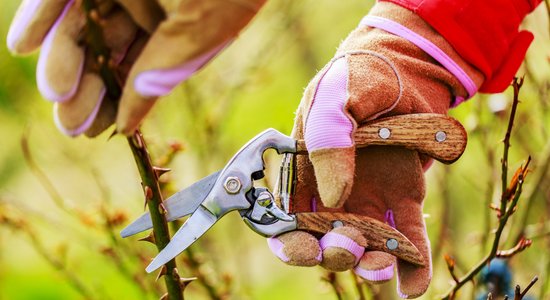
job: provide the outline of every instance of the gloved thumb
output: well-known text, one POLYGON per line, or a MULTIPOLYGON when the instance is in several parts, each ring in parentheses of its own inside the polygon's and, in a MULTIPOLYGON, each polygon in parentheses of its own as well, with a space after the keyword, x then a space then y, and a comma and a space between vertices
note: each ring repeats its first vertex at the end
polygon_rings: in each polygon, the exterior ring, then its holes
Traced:
POLYGON ((346 115, 344 107, 348 97, 347 93, 348 79, 348 67, 345 57, 334 61, 328 65, 324 72, 320 73, 312 82, 306 91, 305 99, 313 99, 305 124, 304 137, 309 153, 309 157, 313 165, 318 190, 321 200, 326 207, 341 207, 350 194, 354 178, 355 162, 355 149, 352 138, 352 133, 355 126, 350 118, 346 115), (315 93, 309 97, 308 93, 315 93))

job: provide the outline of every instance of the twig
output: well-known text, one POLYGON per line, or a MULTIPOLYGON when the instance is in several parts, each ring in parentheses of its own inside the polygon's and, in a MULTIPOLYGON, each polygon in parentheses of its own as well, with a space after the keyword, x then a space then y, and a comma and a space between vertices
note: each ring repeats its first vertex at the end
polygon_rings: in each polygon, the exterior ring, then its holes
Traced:
POLYGON ((36 163, 33 158, 32 154, 30 150, 28 139, 28 130, 26 130, 22 136, 20 141, 24 159, 32 173, 33 173, 45 189, 47 193, 59 209, 69 213, 69 215, 74 216, 74 214, 69 212, 60 193, 59 192, 45 173, 40 168, 36 163))
POLYGON ((329 284, 333 290, 338 300, 342 300, 344 296, 343 293, 343 289, 338 281, 337 275, 335 272, 327 271, 325 275, 321 279, 329 284))
POLYGON ((364 281, 357 275, 353 272, 349 272, 351 275, 356 288, 358 293, 358 300, 365 300, 367 299, 365 293, 363 289, 364 283, 364 281))
MULTIPOLYGON (((538 281, 538 277, 536 276, 535 276, 528 285, 522 292, 519 293, 519 299, 517 293, 516 294, 515 300, 519 300, 523 299, 526 295, 527 293, 534 284, 538 281)), ((520 290, 521 291, 519 285, 516 286, 516 291, 520 290)))
POLYGON ((442 299, 454 299, 457 291, 468 282, 472 281, 477 274, 493 259, 497 256, 501 236, 510 216, 515 212, 519 199, 521 195, 525 177, 528 171, 528 166, 530 162, 530 157, 524 166, 520 168, 509 185, 507 176, 508 170, 508 154, 510 146, 510 139, 516 113, 517 107, 519 103, 519 92, 524 80, 515 78, 512 85, 514 90, 514 97, 506 133, 503 141, 504 147, 503 155, 501 165, 502 192, 498 217, 499 221, 498 227, 495 233, 491 249, 489 253, 473 268, 465 275, 457 281, 456 280, 454 285, 442 299))
MULTIPOLYGON (((136 163, 142 182, 146 197, 146 202, 151 216, 157 249, 160 251, 169 243, 170 237, 162 203, 162 197, 157 174, 151 162, 150 156, 144 139, 140 132, 136 131, 132 137, 128 137, 128 142, 136 163)), ((116 79, 114 71, 110 62, 110 49, 105 45, 101 26, 99 22, 100 17, 93 0, 83 0, 82 7, 86 14, 87 20, 86 42, 91 49, 95 57, 99 70, 100 75, 104 82, 107 89, 108 96, 112 99, 119 99, 121 92, 120 86, 116 79)), ((167 276, 164 277, 167 288, 167 298, 171 300, 183 299, 183 291, 179 275, 177 271, 175 259, 171 259, 165 266, 167 270, 167 276)))
POLYGON ((69 269, 64 261, 55 255, 52 255, 44 246, 35 233, 25 220, 19 218, 6 215, 0 215, 0 224, 6 225, 13 229, 18 230, 26 234, 29 238, 33 247, 37 252, 41 256, 55 269, 61 273, 66 278, 69 283, 77 292, 81 294, 84 299, 96 299, 95 295, 78 276, 69 269))
POLYGON ((192 247, 191 247, 186 250, 186 261, 185 259, 186 264, 191 270, 193 274, 197 279, 197 282, 205 288, 211 300, 219 300, 223 299, 222 295, 218 291, 208 280, 205 275, 200 269, 201 262, 199 260, 195 255, 194 251, 192 247))

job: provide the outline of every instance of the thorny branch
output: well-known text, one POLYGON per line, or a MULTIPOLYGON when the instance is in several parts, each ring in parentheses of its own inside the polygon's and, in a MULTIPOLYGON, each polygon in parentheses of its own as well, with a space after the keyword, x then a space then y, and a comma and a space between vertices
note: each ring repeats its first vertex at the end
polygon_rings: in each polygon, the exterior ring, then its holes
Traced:
MULTIPOLYGON (((151 162, 150 156, 144 138, 138 130, 133 136, 128 138, 128 143, 131 149, 142 180, 147 205, 151 216, 154 232, 154 242, 160 252, 170 241, 170 236, 167 223, 164 215, 165 211, 162 201, 162 197, 157 173, 151 162)), ((113 99, 119 99, 121 91, 110 63, 110 52, 104 42, 98 13, 94 0, 83 0, 82 7, 86 14, 87 20, 87 33, 86 40, 93 52, 97 61, 100 74, 107 88, 107 94, 113 99)), ((173 300, 183 299, 183 287, 185 284, 180 283, 180 278, 174 258, 163 267, 159 276, 164 275, 165 283, 167 287, 167 294, 162 297, 173 300)))
POLYGON ((501 236, 510 216, 515 212, 522 190, 525 178, 528 172, 528 167, 531 160, 530 157, 525 164, 518 169, 510 182, 508 182, 508 155, 510 146, 510 139, 514 123, 517 107, 519 103, 519 92, 524 80, 515 78, 512 84, 514 91, 514 96, 507 129, 503 142, 504 146, 503 156, 501 162, 501 169, 502 191, 501 195, 500 206, 496 209, 499 223, 495 233, 490 252, 473 268, 467 274, 460 278, 457 278, 449 264, 449 269, 455 281, 454 285, 442 299, 454 299, 457 292, 467 283, 473 280, 476 275, 493 259, 500 256, 509 257, 522 251, 530 245, 530 241, 526 240, 520 240, 515 248, 505 251, 499 251, 499 247, 501 236))

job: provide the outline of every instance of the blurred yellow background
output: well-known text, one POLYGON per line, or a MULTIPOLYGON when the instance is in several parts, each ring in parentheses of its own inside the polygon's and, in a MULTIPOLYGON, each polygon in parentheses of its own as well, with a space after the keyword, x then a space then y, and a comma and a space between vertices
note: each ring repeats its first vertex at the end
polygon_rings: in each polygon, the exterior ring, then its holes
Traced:
MULTIPOLYGON (((37 91, 34 74, 37 55, 22 58, 11 56, 5 47, 5 36, 19 1, 6 0, 1 3, 0 17, 0 120, 0 299, 158 299, 164 284, 143 271, 148 259, 156 254, 154 246, 140 242, 135 238, 122 240, 117 234, 130 220, 143 213, 143 194, 134 162, 124 137, 108 139, 110 131, 94 139, 66 137, 56 130, 52 117, 52 104, 42 99, 37 91), (27 141, 34 165, 25 159, 21 140, 27 141)), ((154 157, 161 158, 175 141, 184 146, 171 162, 167 192, 171 193, 222 167, 243 143, 266 128, 271 127, 290 134, 295 109, 307 82, 332 56, 337 46, 374 4, 368 1, 293 0, 271 0, 234 44, 194 77, 159 102, 144 124, 143 131, 154 157)), ((450 112, 461 121, 469 132, 469 144, 461 160, 450 166, 435 164, 428 172, 428 195, 424 205, 434 260, 434 279, 429 291, 420 299, 435 299, 449 289, 451 280, 442 256, 449 253, 457 262, 457 275, 464 274, 489 251, 492 230, 496 225, 496 214, 487 207, 498 200, 500 187, 500 156, 512 94, 510 89, 501 95, 480 95, 450 112)), ((535 274, 540 278, 531 293, 538 299, 550 299, 550 283, 548 276, 550 265, 550 176, 546 174, 550 148, 550 99, 550 46, 548 13, 543 3, 525 22, 525 27, 534 32, 536 39, 519 74, 527 74, 512 139, 510 173, 519 167, 530 154, 534 159, 518 209, 504 233, 502 249, 510 248, 525 219, 534 245, 509 261, 514 273, 513 282, 525 286, 535 274)), ((232 299, 337 299, 330 285, 321 279, 327 272, 320 268, 287 267, 271 254, 264 239, 247 228, 235 213, 223 219, 191 249, 200 263, 199 271, 180 266, 180 274, 187 278, 202 274, 219 295, 232 299)), ((187 299, 214 299, 199 281, 190 284, 185 293, 187 299)), ((394 299, 395 280, 385 285, 369 288, 376 299, 394 299)), ((358 297, 350 272, 336 275, 350 300, 358 297)), ((457 298, 471 300, 478 291, 468 285, 457 298)), ((269 156, 272 173, 277 171, 277 157, 269 156)))

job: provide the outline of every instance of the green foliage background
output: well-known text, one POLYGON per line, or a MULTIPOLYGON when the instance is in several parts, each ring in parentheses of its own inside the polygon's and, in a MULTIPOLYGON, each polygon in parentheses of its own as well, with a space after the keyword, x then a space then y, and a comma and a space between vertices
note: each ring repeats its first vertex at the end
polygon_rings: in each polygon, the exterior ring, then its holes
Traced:
MULTIPOLYGON (((121 240, 117 233, 129 220, 111 229, 105 226, 104 211, 110 216, 119 213, 131 219, 143 213, 143 198, 138 174, 125 139, 118 137, 108 140, 109 131, 95 139, 65 137, 55 129, 51 115, 52 106, 37 93, 34 75, 37 54, 23 58, 12 57, 2 42, 0 53, 0 299, 79 299, 83 297, 74 284, 79 281, 97 299, 156 299, 163 285, 143 270, 147 262, 127 253, 137 253, 147 257, 155 256, 154 246, 131 239, 121 240), (58 192, 62 205, 57 204, 25 161, 21 146, 22 136, 27 137, 34 160, 58 192), (135 282, 145 280, 146 292, 135 282), (51 264, 52 257, 58 262, 58 268, 51 264)), ((290 134, 295 109, 308 80, 330 59, 339 43, 358 23, 372 5, 369 1, 292 0, 271 0, 236 42, 197 75, 160 101, 142 128, 155 157, 163 156, 172 141, 180 141, 185 149, 172 160, 167 191, 173 192, 222 167, 240 146, 263 129, 271 127, 290 134)), ((426 220, 432 244, 435 268, 433 284, 423 299, 433 299, 447 291, 450 279, 442 254, 450 254, 456 259, 458 275, 468 270, 487 253, 496 221, 496 214, 488 209, 489 203, 498 199, 501 144, 506 129, 507 111, 493 112, 490 103, 511 104, 511 91, 500 95, 480 95, 450 112, 465 125, 469 133, 469 145, 461 160, 452 166, 434 165, 427 174, 429 191, 425 204, 426 220)), ((535 33, 536 39, 519 74, 527 74, 512 144, 510 164, 511 173, 531 154, 533 171, 527 179, 525 196, 505 235, 507 239, 501 248, 510 248, 524 218, 530 226, 528 233, 536 235, 532 247, 511 259, 515 282, 524 286, 536 275, 541 278, 531 293, 541 299, 550 299, 549 279, 550 253, 549 221, 550 211, 550 177, 545 175, 550 147, 550 120, 548 95, 550 83, 548 13, 542 4, 524 25, 535 33)), ((248 229, 235 214, 222 219, 193 249, 202 262, 200 269, 214 287, 227 291, 228 299, 335 299, 333 291, 321 278, 326 273, 320 268, 298 268, 284 265, 269 252, 265 240, 248 229)), ((0 35, 4 38, 19 1, 2 1, 0 12, 0 35)), ((188 299, 210 299, 200 283, 191 283, 185 292, 188 299)), ((370 289, 382 299, 393 299, 395 280, 388 284, 370 289)), ((350 273, 341 273, 338 278, 350 298, 357 297, 350 273)), ((475 292, 469 285, 458 298, 470 300, 475 292)), ((276 157, 268 156, 272 171, 277 172, 276 157)), ((188 277, 196 276, 183 267, 179 274, 188 277)))

